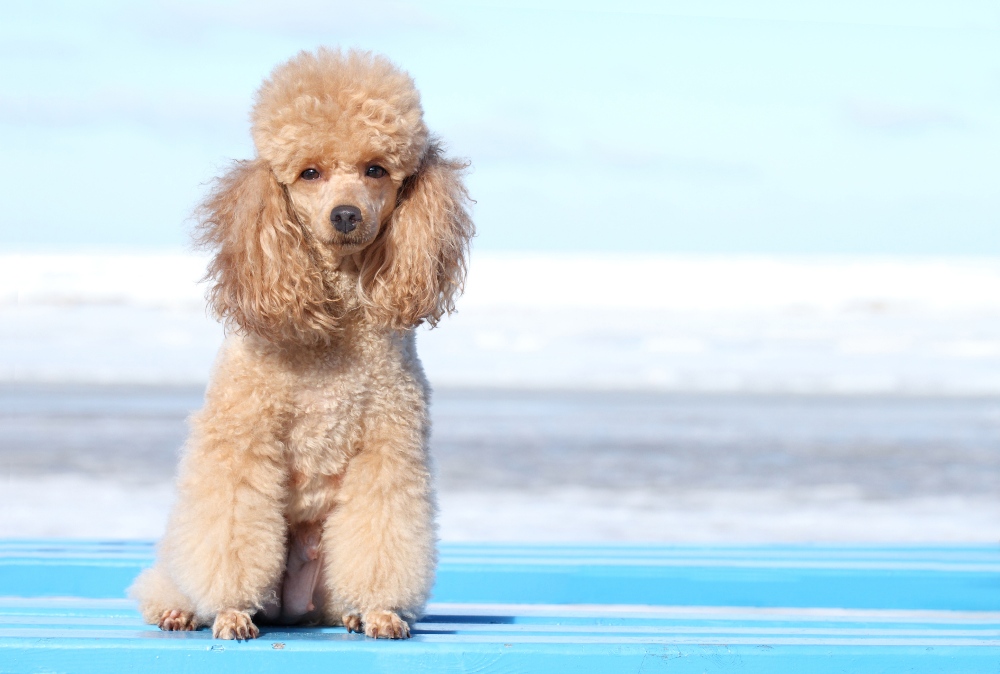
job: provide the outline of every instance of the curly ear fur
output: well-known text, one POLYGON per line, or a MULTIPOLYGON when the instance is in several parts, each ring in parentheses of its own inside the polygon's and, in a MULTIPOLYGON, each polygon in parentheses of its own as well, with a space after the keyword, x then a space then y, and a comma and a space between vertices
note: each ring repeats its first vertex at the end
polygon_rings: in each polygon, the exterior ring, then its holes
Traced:
POLYGON ((385 229, 366 251, 361 267, 359 281, 363 301, 372 319, 394 329, 405 329, 419 324, 424 320, 435 326, 442 315, 453 311, 455 300, 463 288, 470 240, 474 233, 474 226, 467 210, 468 195, 461 176, 468 164, 444 158, 439 143, 430 142, 416 173, 405 180, 400 190, 396 207, 385 229))
POLYGON ((209 293, 209 300, 216 316, 241 332, 258 334, 272 341, 326 342, 337 328, 337 317, 341 312, 333 293, 327 288, 320 265, 316 264, 302 228, 293 213, 285 190, 263 159, 236 162, 230 172, 218 180, 216 187, 199 210, 198 243, 218 250, 208 269, 206 279, 215 281, 209 293))

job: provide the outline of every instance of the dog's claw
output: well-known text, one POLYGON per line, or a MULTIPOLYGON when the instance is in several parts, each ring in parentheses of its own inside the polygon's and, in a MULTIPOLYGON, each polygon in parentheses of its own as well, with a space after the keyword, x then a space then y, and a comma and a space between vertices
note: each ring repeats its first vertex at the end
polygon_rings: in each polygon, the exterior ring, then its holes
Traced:
POLYGON ((213 636, 218 639, 233 640, 247 640, 257 638, 259 634, 259 630, 253 623, 249 614, 243 611, 229 610, 218 613, 213 626, 213 636))
POLYGON ((164 631, 190 631, 196 628, 194 614, 190 612, 175 609, 164 611, 158 623, 159 628, 164 631))
POLYGON ((344 614, 342 617, 342 622, 348 633, 363 633, 362 621, 360 615, 356 614, 344 614))
POLYGON ((364 632, 368 637, 375 638, 406 639, 410 637, 409 625, 393 611, 370 611, 364 615, 362 622, 364 623, 364 632))

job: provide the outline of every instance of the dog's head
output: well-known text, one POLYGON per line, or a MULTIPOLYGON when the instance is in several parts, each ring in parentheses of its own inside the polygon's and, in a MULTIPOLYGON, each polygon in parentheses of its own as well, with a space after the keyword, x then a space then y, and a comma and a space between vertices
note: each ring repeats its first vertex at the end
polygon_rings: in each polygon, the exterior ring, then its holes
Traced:
POLYGON ((347 260, 358 275, 357 297, 370 320, 392 329, 408 328, 425 320, 434 323, 453 307, 464 280, 466 255, 473 228, 467 209, 468 197, 460 176, 465 164, 445 159, 423 122, 419 96, 410 77, 383 58, 364 52, 323 50, 302 54, 277 68, 259 90, 252 116, 252 131, 258 158, 236 163, 202 207, 200 241, 218 249, 208 273, 214 284, 209 297, 217 314, 236 327, 277 341, 322 342, 335 332, 344 310, 342 299, 330 283, 330 273, 347 260))

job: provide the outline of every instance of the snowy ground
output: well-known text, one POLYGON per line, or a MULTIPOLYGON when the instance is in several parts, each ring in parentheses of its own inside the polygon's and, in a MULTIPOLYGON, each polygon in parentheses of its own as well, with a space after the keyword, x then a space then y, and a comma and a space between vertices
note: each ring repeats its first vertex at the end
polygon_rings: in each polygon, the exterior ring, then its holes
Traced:
MULTIPOLYGON (((467 290, 458 311, 436 330, 420 332, 420 352, 431 380, 439 385, 470 387, 571 388, 705 392, 880 393, 884 394, 1000 394, 1000 259, 801 258, 644 256, 530 256, 474 255, 467 290)), ((187 254, 112 255, 6 255, 0 255, 0 382, 54 381, 203 384, 223 330, 206 316, 199 279, 205 259, 187 254)))
MULTIPOLYGON (((1000 538, 1000 508, 995 497, 957 495, 866 502, 851 492, 742 491, 738 490, 687 491, 671 494, 591 490, 584 486, 528 493, 515 490, 441 492, 439 499, 440 538, 453 541, 588 542, 891 542, 997 542, 1000 538)), ((0 537, 46 537, 102 539, 156 539, 162 533, 173 492, 168 482, 138 486, 113 480, 65 476, 50 476, 42 478, 10 477, 0 497, 0 537)))
MULTIPOLYGON (((433 447, 439 476, 442 537, 453 540, 862 541, 998 541, 1000 533, 1000 260, 617 256, 477 256, 459 313, 419 338, 421 356, 436 388, 433 447)), ((7 255, 0 255, 0 469, 0 536, 157 537, 171 500, 170 482, 188 411, 197 407, 222 330, 205 316, 199 278, 205 260, 191 255, 7 255)))
MULTIPOLYGON (((449 540, 676 541, 1000 541, 1000 398, 816 396, 528 391, 441 389, 434 396, 432 445, 440 496, 442 537, 449 540)), ((0 386, 0 455, 8 478, 0 494, 0 536, 158 537, 172 497, 171 478, 185 431, 184 417, 201 403, 198 387, 51 385, 0 386)))

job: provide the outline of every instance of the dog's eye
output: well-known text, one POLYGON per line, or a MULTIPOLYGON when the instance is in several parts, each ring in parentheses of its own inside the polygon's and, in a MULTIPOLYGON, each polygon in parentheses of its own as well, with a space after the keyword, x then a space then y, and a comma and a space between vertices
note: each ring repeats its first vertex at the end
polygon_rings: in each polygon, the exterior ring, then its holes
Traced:
POLYGON ((320 176, 320 172, 313 168, 308 168, 303 171, 300 175, 301 178, 305 180, 317 180, 320 176))
POLYGON ((387 171, 382 167, 377 165, 373 165, 368 168, 365 174, 367 177, 376 178, 381 178, 387 175, 387 171))

